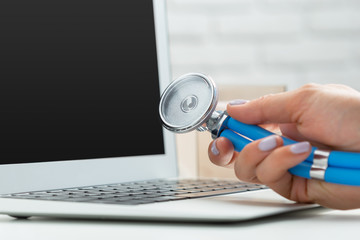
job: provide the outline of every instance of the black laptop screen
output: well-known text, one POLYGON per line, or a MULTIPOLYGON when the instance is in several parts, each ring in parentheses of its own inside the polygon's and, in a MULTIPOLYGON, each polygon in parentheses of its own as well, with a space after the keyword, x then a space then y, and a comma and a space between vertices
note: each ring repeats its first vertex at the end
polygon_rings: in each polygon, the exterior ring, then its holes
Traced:
POLYGON ((148 0, 13 0, 0 2, 0 164, 40 162, 160 154, 164 154, 163 134, 158 115, 159 86, 154 24, 154 16, 152 2, 148 0))

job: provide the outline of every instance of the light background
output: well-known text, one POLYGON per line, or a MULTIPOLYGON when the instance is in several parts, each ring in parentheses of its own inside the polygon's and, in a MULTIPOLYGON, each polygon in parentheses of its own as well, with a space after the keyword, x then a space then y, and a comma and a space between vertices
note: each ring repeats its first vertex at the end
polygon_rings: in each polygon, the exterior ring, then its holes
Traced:
POLYGON ((167 0, 173 78, 188 72, 201 72, 211 75, 218 84, 284 85, 289 89, 293 89, 310 82, 323 83, 339 83, 346 84, 360 91, 360 1, 356 0, 167 0))

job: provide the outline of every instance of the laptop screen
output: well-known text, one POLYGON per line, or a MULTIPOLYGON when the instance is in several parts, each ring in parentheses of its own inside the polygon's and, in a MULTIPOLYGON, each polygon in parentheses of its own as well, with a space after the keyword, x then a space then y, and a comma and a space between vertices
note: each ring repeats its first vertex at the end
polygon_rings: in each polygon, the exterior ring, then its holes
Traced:
POLYGON ((120 1, 108 0, 53 0, 19 1, 0 2, 0 122, 1 126, 0 143, 0 164, 28 163, 129 156, 164 154, 163 132, 158 116, 159 82, 155 38, 153 9, 152 2, 147 0, 124 0, 120 1))

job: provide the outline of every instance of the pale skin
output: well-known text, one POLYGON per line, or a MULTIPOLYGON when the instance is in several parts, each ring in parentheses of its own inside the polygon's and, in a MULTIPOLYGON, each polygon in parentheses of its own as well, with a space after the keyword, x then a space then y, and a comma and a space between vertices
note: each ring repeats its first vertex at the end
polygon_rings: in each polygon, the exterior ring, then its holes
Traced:
POLYGON ((323 206, 336 209, 349 209, 360 208, 360 187, 340 185, 312 179, 307 179, 292 175, 287 171, 307 158, 311 151, 309 143, 314 146, 324 149, 360 152, 360 93, 354 89, 341 85, 326 85, 308 84, 296 90, 277 94, 269 95, 244 103, 232 105, 227 105, 227 110, 230 116, 244 123, 260 125, 271 130, 277 130, 283 135, 302 143, 302 152, 294 153, 292 146, 283 146, 282 137, 276 136, 274 140, 274 146, 268 150, 264 150, 259 145, 264 139, 257 140, 249 144, 240 152, 235 152, 232 144, 228 139, 221 137, 209 145, 209 158, 216 165, 233 168, 237 177, 243 181, 263 184, 268 186, 276 192, 288 199, 303 203, 317 203, 323 206), (305 145, 309 145, 308 150, 305 145))

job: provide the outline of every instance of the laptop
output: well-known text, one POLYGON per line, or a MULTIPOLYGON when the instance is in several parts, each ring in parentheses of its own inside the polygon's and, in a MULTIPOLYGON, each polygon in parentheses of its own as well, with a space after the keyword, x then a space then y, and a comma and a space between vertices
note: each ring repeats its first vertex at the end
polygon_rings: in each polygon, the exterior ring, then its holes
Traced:
POLYGON ((165 0, 127 0, 122 1, 104 0, 100 1, 86 0, 43 1, 1 4, 2 36, 0 40, 0 105, 1 140, 0 155, 0 213, 20 218, 27 218, 32 216, 101 219, 221 222, 228 222, 245 220, 313 207, 315 205, 299 204, 286 200, 264 186, 225 179, 179 179, 178 174, 174 135, 162 128, 158 113, 160 94, 171 81, 167 32, 165 0))

